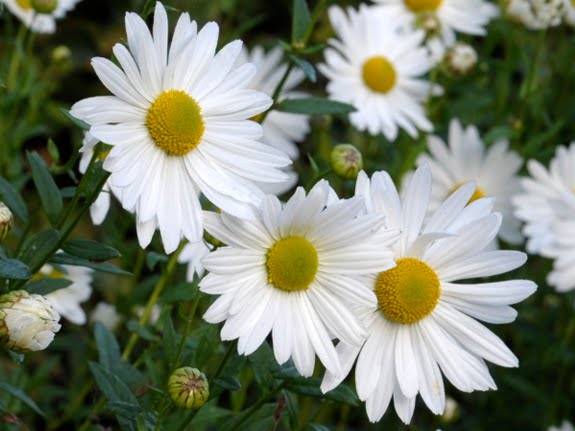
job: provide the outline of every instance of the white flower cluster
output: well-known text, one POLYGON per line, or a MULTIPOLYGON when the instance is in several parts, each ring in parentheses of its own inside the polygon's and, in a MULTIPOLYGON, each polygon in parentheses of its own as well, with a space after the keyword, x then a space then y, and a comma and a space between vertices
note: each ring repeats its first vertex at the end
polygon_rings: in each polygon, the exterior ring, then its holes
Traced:
POLYGON ((519 22, 529 29, 534 30, 540 30, 559 25, 566 14, 565 10, 569 1, 563 0, 510 0, 506 6, 505 13, 511 18, 519 22))

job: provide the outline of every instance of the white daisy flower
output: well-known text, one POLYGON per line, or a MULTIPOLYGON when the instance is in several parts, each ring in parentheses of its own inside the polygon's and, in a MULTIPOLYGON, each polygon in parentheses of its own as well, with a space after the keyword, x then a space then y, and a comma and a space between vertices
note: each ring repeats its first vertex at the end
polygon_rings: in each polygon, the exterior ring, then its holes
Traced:
POLYGON ((451 46, 456 40, 455 32, 480 36, 486 35, 485 26, 500 13, 496 5, 484 0, 373 0, 384 11, 392 16, 395 22, 405 23, 414 29, 420 16, 424 14, 434 14, 439 22, 441 39, 446 46, 451 46))
POLYGON ((523 191, 512 198, 515 216, 525 223, 522 232, 527 237, 526 249, 529 253, 540 254, 547 248, 556 242, 557 237, 552 228, 553 224, 562 219, 568 217, 569 202, 575 197, 575 142, 568 147, 560 146, 556 149, 555 157, 551 160, 549 171, 539 162, 535 160, 528 160, 527 167, 530 177, 522 178, 521 183, 523 191))
POLYGON ((284 182, 288 177, 278 169, 291 163, 286 155, 256 141, 262 134, 261 125, 249 120, 271 106, 271 98, 248 87, 256 70, 252 64, 235 65, 241 49, 241 40, 232 41, 215 54, 219 27, 211 21, 198 32, 194 21, 185 13, 180 16, 170 44, 168 44, 168 22, 165 8, 158 2, 155 9, 153 32, 149 31, 142 19, 134 13, 126 14, 127 47, 117 43, 112 50, 121 68, 105 58, 93 58, 92 64, 100 80, 115 95, 87 98, 72 106, 71 114, 91 125, 90 133, 99 140, 113 146, 104 163, 104 168, 110 172, 113 186, 121 189, 120 200, 125 209, 136 212, 138 237, 142 248, 148 245, 156 228, 160 231, 165 250, 169 253, 176 249, 183 236, 193 243, 202 239, 203 226, 199 198, 200 192, 216 206, 239 217, 252 217, 252 205, 260 205, 264 194, 253 182, 284 182))
POLYGON ((326 372, 322 386, 324 392, 336 387, 350 370, 356 358, 355 381, 359 398, 365 401, 369 419, 374 422, 380 420, 392 398, 397 413, 403 422, 410 423, 418 393, 434 414, 444 413, 445 397, 442 372, 453 385, 463 391, 496 389, 484 360, 506 367, 517 367, 518 360, 499 338, 476 320, 499 324, 513 321, 518 313, 508 305, 520 302, 536 290, 536 284, 526 280, 513 280, 485 283, 461 283, 457 281, 473 279, 504 273, 520 266, 526 261, 526 254, 516 251, 489 250, 488 246, 495 237, 501 224, 501 214, 491 212, 494 200, 488 197, 466 205, 474 192, 474 183, 467 183, 450 195, 428 220, 424 222, 432 189, 431 171, 422 165, 414 174, 404 194, 400 197, 390 177, 384 172, 375 173, 370 181, 363 172, 358 179, 355 196, 364 196, 368 214, 385 214, 388 227, 398 228, 402 234, 393 249, 396 266, 378 274, 372 285, 378 300, 378 308, 363 319, 369 335, 362 346, 352 346, 342 340, 337 348, 343 372, 338 376, 326 372))
POLYGON ((503 217, 501 228, 498 235, 503 240, 513 244, 518 244, 522 242, 523 238, 520 232, 520 222, 514 217, 511 199, 521 188, 519 178, 517 174, 523 163, 522 158, 516 153, 508 149, 508 143, 505 139, 498 141, 486 149, 475 126, 471 125, 464 129, 456 119, 450 121, 448 141, 447 145, 440 137, 432 135, 427 137, 427 143, 430 154, 421 154, 417 160, 416 165, 427 164, 431 170, 433 178, 432 192, 428 212, 434 212, 451 193, 461 185, 470 181, 475 181, 476 189, 470 201, 485 197, 496 197, 494 210, 501 213, 503 217))
MULTIPOLYGON (((555 287, 556 291, 561 292, 566 292, 575 289, 575 220, 571 215, 571 219, 562 219, 554 222, 551 228, 554 237, 554 241, 542 249, 541 254, 546 257, 553 259, 553 270, 547 274, 546 279, 548 284, 555 287)), ((575 202, 572 202, 570 210, 571 214, 575 214, 575 202)))
POLYGON ((56 28, 56 19, 60 19, 64 17, 66 13, 73 9, 80 0, 54 0, 50 1, 36 0, 0 0, 8 9, 12 13, 23 23, 34 32, 39 33, 54 33, 56 28))
POLYGON ((80 304, 87 301, 90 297, 92 292, 92 270, 81 266, 65 265, 53 266, 45 263, 34 277, 34 279, 48 278, 65 279, 70 280, 72 283, 66 287, 52 292, 44 296, 50 301, 54 308, 60 315, 76 325, 82 325, 86 323, 86 315, 80 304))
POLYGON ((425 36, 422 31, 400 34, 394 30, 395 26, 388 15, 375 13, 374 8, 362 7, 357 11, 352 8, 347 8, 347 13, 339 7, 333 5, 329 10, 329 16, 332 26, 340 39, 329 39, 329 46, 324 53, 326 64, 320 64, 319 69, 330 81, 326 87, 330 98, 351 104, 358 110, 350 114, 351 123, 362 132, 366 130, 371 134, 383 133, 390 142, 396 139, 399 126, 414 138, 418 135, 418 130, 430 131, 434 128, 426 115, 423 105, 432 92, 437 93, 440 89, 427 81, 417 79, 434 67, 425 47, 421 45, 425 36))
POLYGON ((186 277, 187 281, 193 281, 195 273, 201 279, 205 273, 205 269, 203 265, 202 260, 205 256, 209 254, 213 247, 213 245, 206 243, 203 239, 197 242, 186 244, 178 257, 178 263, 187 264, 187 272, 186 277))
POLYGON ((564 12, 566 0, 510 0, 507 4, 505 10, 505 14, 510 18, 520 23, 530 30, 541 30, 560 25, 564 12))
POLYGON ((363 205, 360 199, 338 200, 326 181, 320 181, 307 195, 300 187, 283 207, 276 196, 268 195, 254 220, 244 221, 227 214, 207 213, 205 221, 207 231, 226 244, 204 258, 202 263, 209 272, 200 283, 200 291, 220 295, 203 316, 210 324, 225 321, 221 331, 222 340, 238 339, 238 353, 247 355, 256 350, 271 331, 276 360, 281 364, 292 358, 299 373, 307 377, 313 373, 316 354, 327 369, 337 374, 340 367, 332 339, 337 338, 351 345, 362 343, 365 332, 358 315, 351 310, 353 306, 375 307, 376 297, 365 282, 365 275, 392 267, 388 245, 397 237, 393 231, 380 229, 384 217, 359 215, 363 205))

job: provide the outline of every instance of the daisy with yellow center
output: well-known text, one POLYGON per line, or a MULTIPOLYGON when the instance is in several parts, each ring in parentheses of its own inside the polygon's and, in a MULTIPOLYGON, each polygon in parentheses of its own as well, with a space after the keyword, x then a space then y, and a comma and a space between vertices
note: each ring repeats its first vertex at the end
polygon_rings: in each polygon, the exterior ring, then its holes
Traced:
POLYGON ((390 15, 395 23, 406 23, 409 30, 413 30, 431 16, 439 23, 439 39, 444 46, 448 47, 454 44, 456 40, 456 32, 461 33, 482 36, 486 34, 485 28, 489 22, 499 14, 499 8, 494 4, 485 0, 372 0, 382 12, 390 15))
POLYGON ((372 309, 376 307, 377 299, 367 282, 366 274, 374 275, 393 267, 389 247, 397 235, 392 229, 382 229, 383 217, 379 215, 361 215, 363 203, 359 198, 339 201, 327 183, 321 180, 307 195, 300 187, 283 207, 275 196, 268 196, 252 221, 244 221, 227 214, 205 213, 205 222, 208 232, 227 245, 212 252, 201 261, 209 273, 200 283, 200 291, 210 294, 220 295, 204 315, 204 319, 211 323, 225 322, 221 331, 222 340, 238 339, 238 353, 247 355, 256 350, 271 332, 275 357, 280 364, 292 358, 297 369, 304 377, 313 374, 316 353, 324 366, 333 373, 338 374, 341 368, 331 339, 336 338, 354 346, 360 346, 366 333, 356 309, 372 309))
POLYGON ((510 150, 507 140, 501 140, 494 143, 487 148, 480 137, 477 129, 473 125, 463 128, 458 120, 454 119, 450 121, 448 141, 447 145, 439 136, 432 135, 427 138, 428 153, 420 155, 416 163, 417 165, 428 164, 434 178, 428 212, 432 213, 441 205, 444 200, 463 184, 473 180, 476 184, 475 193, 470 197, 469 204, 483 197, 496 197, 494 210, 502 214, 503 219, 501 228, 498 234, 499 238, 512 244, 520 244, 523 240, 518 219, 513 215, 511 199, 520 189, 520 181, 518 172, 524 162, 516 152, 510 150))
POLYGON ((410 423, 418 393, 433 413, 442 414, 446 405, 442 372, 456 388, 467 392, 496 388, 484 360, 508 367, 518 366, 518 360, 498 337, 476 320, 492 323, 506 323, 514 320, 517 313, 509 306, 524 299, 536 290, 536 285, 527 279, 484 283, 464 283, 460 281, 500 274, 521 266, 526 261, 526 254, 515 251, 490 250, 489 246, 501 224, 501 215, 491 212, 494 199, 481 199, 467 205, 475 190, 472 182, 462 185, 442 203, 430 217, 426 219, 427 207, 432 189, 431 171, 424 165, 417 169, 401 198, 387 172, 376 172, 370 180, 362 171, 357 181, 356 195, 364 198, 367 214, 385 215, 387 227, 400 230, 401 235, 392 247, 396 267, 380 272, 371 282, 378 301, 377 308, 361 314, 368 333, 366 341, 360 346, 341 342, 336 346, 342 371, 339 375, 327 372, 321 388, 325 392, 336 387, 350 371, 356 359, 355 382, 359 399, 366 401, 367 416, 373 423, 381 419, 392 398, 397 413, 404 423, 410 423))
POLYGON ((262 136, 261 126, 250 119, 264 111, 271 105, 270 97, 248 87, 255 71, 254 65, 238 61, 242 44, 239 40, 229 43, 216 53, 218 25, 209 22, 198 33, 196 23, 185 13, 180 16, 169 44, 167 13, 161 3, 156 3, 152 33, 137 13, 126 14, 127 47, 118 43, 112 49, 120 67, 106 58, 93 58, 92 64, 100 80, 115 95, 94 97, 77 102, 72 108, 72 114, 90 125, 90 133, 97 139, 113 147, 104 162, 104 168, 110 172, 110 183, 125 209, 135 212, 140 246, 147 247, 155 230, 159 229, 166 252, 174 251, 183 237, 192 242, 200 241, 204 232, 199 198, 200 192, 217 207, 236 216, 246 218, 252 217, 252 205, 260 205, 265 195, 254 182, 278 183, 289 179, 280 169, 291 162, 284 153, 256 141, 262 136))
POLYGON ((363 6, 358 10, 349 8, 345 11, 336 5, 329 8, 330 21, 339 39, 329 39, 330 46, 324 51, 325 63, 319 66, 320 71, 329 79, 327 88, 330 98, 352 104, 357 110, 350 114, 350 121, 358 129, 375 135, 383 133, 390 142, 396 139, 400 127, 413 137, 418 136, 418 130, 431 131, 432 125, 425 113, 423 103, 433 94, 439 94, 441 89, 419 78, 432 68, 433 63, 422 43, 424 38, 423 31, 400 35, 395 29, 395 25, 386 15, 378 13, 374 8, 363 6))
POLYGON ((21 20, 23 24, 27 26, 32 32, 39 33, 54 33, 56 28, 56 19, 60 19, 64 17, 67 12, 71 11, 80 0, 0 0, 7 8, 8 10, 21 20))

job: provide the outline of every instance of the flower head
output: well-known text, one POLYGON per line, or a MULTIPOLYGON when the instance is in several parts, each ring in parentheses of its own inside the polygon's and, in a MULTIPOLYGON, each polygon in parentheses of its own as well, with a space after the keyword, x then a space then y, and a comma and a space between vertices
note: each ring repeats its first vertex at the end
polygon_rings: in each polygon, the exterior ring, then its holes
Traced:
POLYGON ((14 218, 12 213, 8 207, 4 203, 0 201, 0 244, 11 231, 13 227, 14 222, 14 218))
POLYGON ((365 400, 369 419, 374 422, 382 418, 393 396, 395 410, 404 423, 409 423, 415 407, 415 398, 419 393, 433 414, 441 414, 446 406, 442 372, 456 388, 465 391, 496 389, 484 360, 512 368, 518 365, 518 360, 499 338, 476 320, 492 323, 513 322, 517 313, 508 305, 519 302, 535 291, 535 284, 526 280, 512 280, 486 283, 461 281, 496 275, 516 268, 525 262, 526 254, 515 251, 490 250, 488 246, 496 235, 501 224, 501 214, 491 212, 494 199, 484 198, 467 205, 474 192, 474 186, 471 182, 462 186, 446 199, 425 222, 432 188, 430 170, 424 165, 417 169, 401 198, 386 172, 375 173, 370 180, 364 173, 358 177, 356 196, 363 196, 368 214, 385 214, 388 226, 398 228, 401 234, 393 249, 396 266, 380 273, 373 279, 372 286, 378 300, 378 307, 364 317, 368 335, 363 346, 352 346, 343 341, 337 347, 343 371, 339 376, 327 373, 321 386, 324 391, 334 388, 350 370, 356 357, 355 380, 359 399, 365 400))
POLYGON ((380 216, 360 215, 362 201, 357 199, 339 201, 327 183, 321 180, 307 195, 300 187, 283 207, 275 196, 268 196, 253 221, 243 221, 227 214, 206 213, 206 227, 209 233, 228 245, 214 251, 202 260, 209 273, 200 283, 200 290, 206 293, 220 295, 204 315, 204 319, 211 323, 225 322, 220 334, 223 340, 239 339, 238 350, 240 354, 249 354, 256 350, 271 331, 275 356, 280 365, 292 357, 296 367, 302 376, 310 376, 313 372, 316 354, 325 367, 335 373, 339 372, 339 362, 331 340, 337 338, 353 345, 361 343, 365 334, 360 320, 353 308, 357 306, 375 307, 376 298, 365 282, 365 275, 392 267, 387 247, 395 236, 392 231, 380 229, 383 221, 380 216))
POLYGON ((405 34, 399 34, 389 16, 377 13, 373 8, 362 7, 357 11, 351 8, 345 11, 335 5, 329 8, 330 21, 339 39, 329 39, 329 47, 324 51, 325 63, 319 66, 320 71, 329 79, 327 88, 330 98, 352 104, 358 110, 350 114, 351 123, 360 130, 366 130, 371 134, 383 133, 388 140, 396 140, 399 126, 413 137, 417 136, 418 130, 429 131, 433 128, 424 111, 423 103, 433 93, 438 94, 440 89, 419 78, 432 68, 433 64, 426 49, 421 45, 425 36, 422 31, 405 34))
POLYGON ((60 19, 64 17, 66 13, 73 9, 80 0, 0 0, 4 5, 28 27, 34 32, 39 33, 54 33, 56 28, 56 19, 60 19))
POLYGON ((121 190, 118 196, 125 209, 135 212, 140 245, 146 247, 157 227, 160 231, 165 250, 172 253, 183 236, 194 243, 202 238, 203 226, 199 197, 201 193, 216 206, 239 217, 251 218, 253 206, 261 203, 264 193, 255 185, 254 181, 275 183, 285 181, 288 177, 278 169, 291 163, 289 158, 281 152, 256 141, 262 134, 261 125, 249 120, 271 106, 271 100, 267 95, 248 88, 256 70, 252 64, 236 64, 241 50, 241 41, 232 41, 215 54, 219 27, 214 23, 208 23, 198 32, 196 23, 185 13, 181 15, 169 45, 167 13, 161 3, 156 4, 153 31, 149 31, 142 19, 133 12, 126 15, 127 46, 116 44, 113 50, 120 67, 105 58, 93 58, 92 64, 101 81, 114 95, 89 98, 76 103, 72 108, 72 114, 90 124, 90 134, 112 147, 104 162, 104 169, 109 170, 111 184, 121 190))
POLYGON ((30 294, 22 289, 0 296, 0 340, 8 349, 22 353, 41 350, 45 349, 53 340, 56 332, 60 330, 61 326, 58 322, 60 318, 59 314, 45 297, 37 294, 30 294))
POLYGON ((209 394, 209 383, 206 377, 201 371, 196 368, 188 367, 181 367, 174 371, 170 376, 168 382, 168 390, 172 399, 177 406, 187 409, 195 409, 199 408, 208 400, 209 394))

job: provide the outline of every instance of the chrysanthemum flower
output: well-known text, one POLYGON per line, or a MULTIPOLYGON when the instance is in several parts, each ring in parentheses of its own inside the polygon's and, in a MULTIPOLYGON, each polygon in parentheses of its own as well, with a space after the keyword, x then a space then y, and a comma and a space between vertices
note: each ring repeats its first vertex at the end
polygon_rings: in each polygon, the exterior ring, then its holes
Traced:
POLYGON ((372 0, 377 4, 397 22, 407 23, 412 28, 416 28, 417 21, 424 14, 433 14, 439 22, 441 39, 446 46, 451 46, 456 40, 455 32, 480 36, 486 35, 485 26, 500 13, 496 5, 484 0, 372 0))
POLYGON ((271 331, 275 356, 280 365, 292 357, 298 372, 304 376, 310 376, 313 372, 316 353, 325 367, 335 374, 339 372, 339 362, 331 339, 337 338, 351 345, 360 345, 365 333, 358 314, 352 311, 353 307, 375 307, 376 297, 365 281, 365 276, 392 267, 388 245, 397 236, 393 231, 381 229, 383 217, 379 215, 359 215, 363 205, 360 199, 338 201, 328 183, 321 180, 307 195, 300 187, 283 207, 276 196, 267 196, 254 220, 244 221, 227 214, 207 213, 205 222, 207 231, 227 245, 214 251, 202 260, 209 273, 200 283, 200 290, 205 293, 220 295, 203 316, 210 324, 225 321, 221 331, 222 340, 239 339, 238 350, 240 354, 249 354, 256 350, 271 331))
POLYGON ((50 301, 54 308, 60 315, 76 325, 82 325, 86 323, 86 315, 80 304, 87 301, 90 297, 92 292, 92 270, 81 266, 61 265, 58 268, 45 263, 34 277, 35 279, 48 278, 64 279, 68 280, 72 283, 64 288, 52 292, 43 296, 50 301))
POLYGON ((521 243, 523 239, 519 229, 520 222, 514 217, 511 199, 520 189, 520 181, 517 173, 523 162, 518 154, 508 149, 508 142, 504 140, 497 141, 487 149, 482 141, 476 128, 471 125, 464 129, 458 120, 451 120, 449 128, 448 145, 438 136, 428 136, 427 141, 429 153, 420 155, 417 161, 417 165, 427 164, 430 168, 433 178, 432 191, 428 211, 434 212, 450 194, 461 185, 470 181, 475 181, 476 187, 475 192, 471 198, 470 202, 483 197, 496 197, 494 210, 502 214, 503 220, 498 235, 501 239, 513 244, 521 243))
POLYGON ((56 19, 60 19, 64 17, 66 13, 73 9, 81 0, 0 0, 8 9, 12 13, 34 32, 39 33, 54 33, 56 28, 56 19))
POLYGON ((138 15, 131 13, 126 14, 127 47, 117 43, 112 50, 121 68, 105 58, 93 58, 92 64, 100 80, 114 95, 84 99, 72 107, 72 114, 90 124, 90 133, 99 140, 113 146, 104 163, 104 168, 110 172, 112 184, 121 189, 120 200, 125 209, 136 212, 138 237, 143 248, 148 245, 157 226, 167 253, 174 251, 183 236, 192 242, 199 241, 204 232, 199 197, 200 192, 220 209, 240 217, 252 217, 251 205, 259 205, 265 195, 253 182, 281 182, 288 178, 278 169, 291 163, 287 155, 256 141, 262 134, 261 125, 249 120, 269 107, 272 101, 267 95, 248 88, 256 68, 251 64, 236 65, 241 48, 241 41, 232 41, 215 54, 218 36, 218 24, 208 23, 197 33, 195 21, 190 21, 189 14, 182 14, 177 24, 170 44, 168 44, 168 22, 165 8, 157 2, 152 34, 138 15))
POLYGON ((498 337, 477 321, 504 323, 513 321, 518 313, 508 305, 519 302, 534 292, 537 286, 531 281, 515 280, 485 283, 476 282, 464 283, 460 281, 500 274, 518 267, 526 261, 526 254, 517 251, 487 250, 488 245, 495 238, 501 224, 501 214, 492 213, 493 198, 485 198, 466 205, 474 192, 474 184, 468 183, 458 188, 424 223, 431 192, 431 171, 423 165, 414 174, 404 194, 400 197, 390 177, 384 172, 375 173, 370 181, 364 173, 357 179, 356 196, 364 196, 368 214, 385 214, 388 226, 400 229, 401 235, 393 248, 396 267, 379 273, 372 285, 378 300, 378 308, 363 319, 369 335, 362 346, 352 346, 343 341, 337 347, 343 372, 338 376, 327 373, 322 384, 324 392, 339 384, 351 368, 356 358, 355 381, 359 398, 366 401, 367 415, 372 422, 378 421, 386 411, 392 397, 396 411, 403 422, 410 423, 418 393, 433 413, 440 414, 445 410, 445 396, 442 372, 453 385, 463 391, 496 389, 484 360, 508 367, 518 366, 518 360, 498 337))
POLYGON ((566 1, 562 0, 511 0, 506 3, 505 14, 512 20, 520 23, 530 30, 541 30, 560 25, 564 12, 566 1))
POLYGON ((421 45, 425 36, 422 31, 405 34, 400 34, 394 30, 395 26, 388 15, 376 13, 374 8, 362 7, 357 11, 349 7, 346 14, 340 7, 332 6, 329 10, 329 16, 332 26, 340 39, 329 39, 330 46, 324 52, 325 64, 320 64, 319 69, 330 81, 326 87, 330 98, 351 104, 358 110, 350 114, 351 123, 360 130, 375 134, 383 133, 388 140, 395 140, 400 126, 412 137, 417 136, 418 130, 429 131, 433 128, 424 111, 423 102, 433 93, 439 91, 439 87, 433 87, 431 83, 418 78, 430 70, 433 65, 426 49, 421 45))

